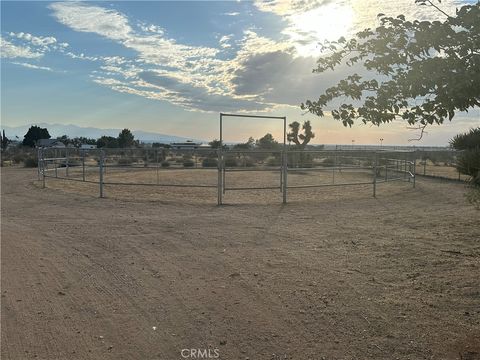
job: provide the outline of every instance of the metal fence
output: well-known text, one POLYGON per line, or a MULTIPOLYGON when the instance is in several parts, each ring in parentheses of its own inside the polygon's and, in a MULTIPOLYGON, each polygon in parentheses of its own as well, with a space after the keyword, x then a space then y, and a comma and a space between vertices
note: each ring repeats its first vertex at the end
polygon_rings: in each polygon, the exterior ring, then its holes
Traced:
POLYGON ((382 183, 393 181, 406 181, 415 186, 415 174, 418 173, 416 152, 410 151, 306 150, 289 149, 273 150, 257 150, 197 149, 140 148, 130 149, 95 149, 87 150, 71 148, 54 149, 50 148, 38 150, 38 177, 45 187, 47 181, 57 179, 97 184, 99 197, 105 197, 105 186, 145 186, 216 189, 218 205, 223 204, 225 194, 231 191, 276 190, 281 193, 283 203, 287 202, 289 192, 301 189, 340 186, 371 185, 372 196, 376 196, 377 186, 382 183), (174 176, 165 176, 173 171, 174 176), (195 176, 192 172, 203 173, 195 176))

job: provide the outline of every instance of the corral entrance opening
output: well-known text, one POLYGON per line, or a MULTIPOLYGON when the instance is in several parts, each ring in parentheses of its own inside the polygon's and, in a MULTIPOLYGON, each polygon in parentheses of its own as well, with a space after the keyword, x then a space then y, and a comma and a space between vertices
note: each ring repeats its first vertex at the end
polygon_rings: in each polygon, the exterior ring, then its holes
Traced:
POLYGON ((236 114, 220 113, 219 131, 220 141, 218 168, 218 196, 217 201, 218 205, 223 204, 223 197, 227 191, 271 190, 279 190, 282 194, 283 203, 287 203, 287 171, 286 146, 287 130, 286 117, 236 114), (228 149, 224 147, 223 120, 228 117, 256 119, 275 119, 283 121, 283 145, 281 150, 275 149, 270 150, 232 149, 228 149), (252 182, 252 175, 256 172, 270 173, 271 180, 266 183, 260 183, 256 184, 252 182), (229 183, 226 173, 234 173, 239 178, 243 177, 247 185, 236 186, 229 183), (265 159, 273 157, 274 161, 269 164, 264 164, 265 159), (264 166, 250 166, 256 164, 260 163, 264 166), (244 166, 238 166, 240 162, 244 166), (273 184, 278 181, 277 185, 273 184))

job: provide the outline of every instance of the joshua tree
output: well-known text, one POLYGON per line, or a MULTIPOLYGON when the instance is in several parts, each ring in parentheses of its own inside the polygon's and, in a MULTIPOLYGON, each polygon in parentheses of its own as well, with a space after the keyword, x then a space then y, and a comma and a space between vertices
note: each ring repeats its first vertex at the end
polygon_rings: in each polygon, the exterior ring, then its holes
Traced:
POLYGON ((312 131, 312 127, 311 126, 310 121, 304 121, 302 128, 304 133, 302 135, 300 132, 300 123, 296 121, 289 124, 290 131, 287 135, 287 139, 289 142, 293 142, 296 146, 302 150, 305 149, 306 145, 316 136, 312 131))

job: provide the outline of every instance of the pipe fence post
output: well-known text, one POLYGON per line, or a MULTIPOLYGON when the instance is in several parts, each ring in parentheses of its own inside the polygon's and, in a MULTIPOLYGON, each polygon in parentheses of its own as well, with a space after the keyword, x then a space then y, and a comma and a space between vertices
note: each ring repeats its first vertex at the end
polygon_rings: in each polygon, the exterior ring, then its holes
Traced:
POLYGON ((217 188, 218 192, 217 203, 218 205, 222 205, 223 201, 223 173, 222 151, 222 148, 221 150, 222 144, 220 144, 220 147, 218 151, 218 181, 217 188))
POLYGON ((159 183, 159 161, 158 152, 158 148, 156 148, 155 151, 156 167, 156 176, 157 186, 159 183))
POLYGON ((38 180, 41 180, 40 176, 41 176, 40 168, 41 164, 40 151, 41 151, 39 147, 37 150, 37 170, 38 180))
POLYGON ((66 147, 65 152, 65 159, 66 173, 66 177, 69 177, 69 161, 68 150, 66 147))
POLYGON ((104 158, 104 154, 103 150, 100 151, 99 170, 99 186, 100 198, 102 198, 104 197, 103 190, 103 177, 104 173, 103 168, 104 158))
POLYGON ((287 202, 287 190, 288 186, 287 179, 288 169, 287 171, 288 162, 287 157, 287 153, 285 149, 284 149, 282 153, 282 159, 283 183, 283 204, 286 204, 287 202))
POLYGON ((42 148, 41 153, 41 158, 42 176, 42 183, 43 181, 42 187, 45 188, 46 186, 45 166, 44 153, 42 148))
POLYGON ((85 170, 85 150, 83 150, 82 153, 82 180, 85 181, 86 181, 85 170))
POLYGON ((376 187, 377 169, 377 154, 375 151, 374 156, 373 173, 373 197, 376 198, 376 187))
POLYGON ((414 153, 413 166, 413 188, 415 188, 416 182, 416 152, 414 153))

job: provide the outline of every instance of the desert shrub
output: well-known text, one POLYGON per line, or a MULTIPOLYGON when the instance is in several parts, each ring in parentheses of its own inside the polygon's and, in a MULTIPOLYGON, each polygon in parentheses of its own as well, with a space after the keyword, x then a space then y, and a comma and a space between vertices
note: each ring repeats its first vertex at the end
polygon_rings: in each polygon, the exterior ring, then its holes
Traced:
POLYGON ((280 166, 281 164, 281 159, 279 157, 275 157, 275 156, 273 157, 269 157, 267 160, 267 166, 280 166))
POLYGON ((242 166, 247 167, 254 167, 255 165, 255 161, 250 157, 246 157, 243 159, 242 166))
POLYGON ((202 167, 216 167, 218 166, 218 162, 216 158, 204 158, 202 162, 202 167))
POLYGON ((170 166, 170 163, 167 161, 162 161, 161 163, 161 167, 166 168, 170 166))
POLYGON ((38 162, 37 158, 33 157, 27 157, 24 161, 24 166, 28 168, 36 167, 38 166, 38 162))
POLYGON ((195 164, 193 160, 186 160, 184 161, 183 162, 183 166, 186 167, 194 167, 195 164))
POLYGON ((121 166, 128 166, 132 164, 133 163, 133 159, 130 157, 123 157, 119 159, 118 160, 118 165, 121 166))
POLYGON ((12 158, 13 162, 18 164, 22 162, 24 162, 25 158, 24 154, 20 153, 16 154, 14 154, 12 158))
POLYGON ((228 167, 235 167, 239 164, 237 164, 237 159, 236 159, 233 157, 229 157, 225 159, 225 166, 228 167))
POLYGON ((335 159, 332 157, 328 157, 324 159, 321 164, 324 166, 328 166, 329 167, 334 166, 335 163, 335 159))

